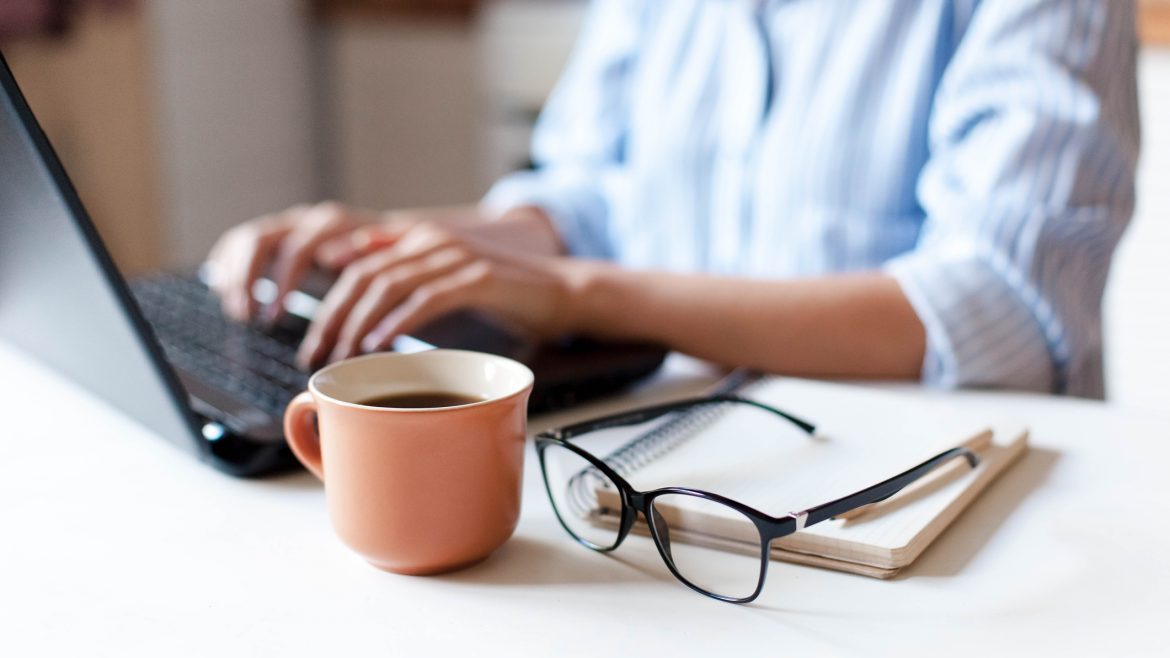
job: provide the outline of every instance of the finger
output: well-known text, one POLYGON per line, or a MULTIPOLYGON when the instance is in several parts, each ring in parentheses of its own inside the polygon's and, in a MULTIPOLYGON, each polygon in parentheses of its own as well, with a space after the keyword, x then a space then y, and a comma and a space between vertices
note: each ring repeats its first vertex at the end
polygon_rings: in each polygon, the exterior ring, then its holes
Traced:
POLYGON ((238 244, 232 244, 222 251, 216 267, 215 289, 220 298, 221 306, 224 314, 233 319, 239 321, 243 319, 243 314, 238 310, 242 305, 236 292, 238 286, 237 282, 244 277, 237 273, 244 268, 243 260, 246 249, 252 249, 238 244))
POLYGON ((244 236, 244 230, 247 224, 234 226, 222 234, 211 248, 205 261, 209 272, 208 285, 216 294, 226 293, 230 278, 228 265, 232 258, 238 243, 244 236))
POLYGON ((308 368, 321 362, 333 347, 342 324, 358 300, 375 277, 393 261, 392 255, 387 252, 382 252, 367 257, 348 266, 330 289, 317 310, 298 351, 297 359, 302 368, 308 368))
POLYGON ((263 234, 258 236, 250 249, 242 250, 239 260, 240 264, 236 271, 240 273, 232 287, 233 316, 237 321, 248 322, 254 317, 258 304, 252 293, 255 283, 270 260, 279 242, 279 237, 275 234, 263 234))
POLYGON ((320 204, 310 209, 302 210, 302 218, 280 244, 276 252, 272 266, 273 277, 276 284, 276 295, 266 310, 265 319, 270 322, 276 321, 282 312, 286 295, 297 287, 311 264, 316 250, 320 244, 351 229, 354 223, 343 207, 337 204, 320 204))
POLYGON ((288 231, 276 215, 250 221, 226 232, 213 248, 210 257, 212 279, 209 283, 220 298, 225 314, 237 320, 244 321, 248 319, 248 303, 251 299, 251 284, 255 279, 255 275, 249 276, 249 272, 255 272, 266 262, 274 245, 288 231))
POLYGON ((454 240, 448 233, 422 226, 411 230, 392 248, 378 252, 354 262, 343 271, 341 277, 326 296, 316 314, 298 353, 298 360, 304 368, 321 362, 332 350, 337 340, 342 325, 374 277, 383 271, 425 257, 441 249, 454 246, 454 240))
POLYGON ((386 349, 396 336, 412 331, 446 314, 461 308, 473 307, 479 304, 488 290, 493 276, 491 263, 483 260, 478 260, 450 274, 418 288, 401 304, 381 321, 363 339, 361 343, 363 351, 370 352, 386 349))
POLYGON ((224 233, 212 248, 207 259, 209 277, 208 286, 225 302, 237 277, 233 268, 233 262, 237 260, 236 255, 240 248, 239 241, 252 238, 242 235, 242 227, 238 226, 224 233))
POLYGON ((332 240, 322 245, 318 250, 318 259, 323 265, 346 266, 355 260, 386 248, 393 248, 401 255, 431 251, 453 244, 456 239, 452 233, 443 228, 427 223, 414 223, 408 224, 404 221, 367 226, 349 236, 332 240))
POLYGON ((420 259, 410 261, 388 269, 377 275, 345 320, 329 360, 336 361, 356 355, 360 350, 360 341, 378 322, 416 290, 429 282, 450 274, 466 266, 474 257, 465 249, 455 247, 441 250, 420 259))
POLYGON ((218 285, 220 277, 217 273, 220 267, 220 261, 222 260, 224 247, 223 243, 224 239, 221 237, 212 247, 204 261, 204 265, 208 268, 211 275, 208 280, 208 287, 214 291, 218 291, 218 285))
POLYGON ((213 247, 200 270, 208 287, 222 302, 226 292, 225 285, 226 260, 224 247, 221 239, 213 247))
POLYGON ((282 233, 271 233, 259 227, 247 227, 236 236, 232 236, 232 243, 224 251, 224 256, 220 262, 220 274, 219 290, 225 313, 234 320, 245 322, 250 318, 255 304, 251 294, 252 286, 263 266, 269 259, 274 248, 282 233))
POLYGON ((346 235, 337 236, 322 242, 316 250, 315 257, 318 264, 328 269, 342 269, 358 259, 385 248, 392 246, 405 230, 396 230, 389 227, 379 225, 360 228, 346 235))

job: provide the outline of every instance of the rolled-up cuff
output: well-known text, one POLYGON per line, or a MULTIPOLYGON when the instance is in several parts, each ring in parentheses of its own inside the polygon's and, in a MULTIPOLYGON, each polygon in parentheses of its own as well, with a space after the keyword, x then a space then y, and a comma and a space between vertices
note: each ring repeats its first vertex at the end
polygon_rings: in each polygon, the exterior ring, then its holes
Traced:
POLYGON ((610 259, 613 255, 605 228, 605 220, 608 211, 603 198, 592 186, 568 180, 559 180, 536 171, 516 172, 498 181, 481 201, 481 206, 493 214, 501 214, 516 207, 529 206, 540 208, 549 216, 570 255, 587 258, 610 259))
POLYGON ((978 255, 965 253, 939 254, 913 252, 887 262, 884 270, 896 279, 925 327, 927 347, 921 376, 925 384, 941 388, 982 387, 1052 392, 1056 381, 1050 347, 1033 312, 1022 300, 1020 290, 1011 284, 1009 275, 998 271, 978 255))

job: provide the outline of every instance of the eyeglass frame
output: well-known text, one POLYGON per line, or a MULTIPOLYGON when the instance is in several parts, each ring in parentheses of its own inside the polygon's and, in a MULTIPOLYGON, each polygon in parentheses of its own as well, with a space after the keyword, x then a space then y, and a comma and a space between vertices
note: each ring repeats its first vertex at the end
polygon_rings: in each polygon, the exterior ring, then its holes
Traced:
POLYGON ((661 557, 674 577, 692 590, 716 600, 738 604, 751 603, 761 594, 766 580, 772 542, 832 518, 887 499, 951 460, 962 456, 973 470, 979 465, 979 456, 968 448, 960 446, 946 450, 899 474, 859 491, 801 511, 779 516, 772 516, 745 504, 715 493, 687 487, 666 487, 640 492, 602 459, 570 440, 600 430, 644 423, 672 413, 685 412, 704 405, 732 403, 745 404, 773 414, 795 425, 811 437, 816 435, 815 425, 767 404, 736 395, 714 395, 639 408, 540 432, 534 438, 546 491, 558 522, 575 541, 599 553, 608 553, 617 549, 630 533, 640 512, 644 517, 652 539, 661 557), (653 501, 667 494, 685 495, 704 499, 727 506, 743 515, 755 525, 760 536, 761 562, 757 587, 748 597, 736 598, 709 591, 693 583, 681 574, 663 543, 655 524, 653 501), (603 547, 579 537, 565 521, 556 503, 545 460, 545 450, 554 445, 568 449, 598 469, 616 485, 622 502, 618 536, 611 546, 603 547))

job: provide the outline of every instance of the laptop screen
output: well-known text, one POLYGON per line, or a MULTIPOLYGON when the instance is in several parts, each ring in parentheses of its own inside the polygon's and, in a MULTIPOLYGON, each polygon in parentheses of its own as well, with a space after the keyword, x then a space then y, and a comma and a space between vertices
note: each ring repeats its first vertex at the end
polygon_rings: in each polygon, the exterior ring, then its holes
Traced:
POLYGON ((193 424, 178 384, 140 318, 120 276, 20 92, 4 59, 0 54, 0 280, 0 339, 19 347, 74 379, 157 433, 189 450, 198 445, 193 439, 193 424))

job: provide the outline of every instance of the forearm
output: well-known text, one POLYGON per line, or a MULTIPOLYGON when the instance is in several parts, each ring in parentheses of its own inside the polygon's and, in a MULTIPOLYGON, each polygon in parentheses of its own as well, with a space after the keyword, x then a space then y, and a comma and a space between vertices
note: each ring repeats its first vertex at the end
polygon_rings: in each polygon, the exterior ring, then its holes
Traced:
POLYGON ((581 266, 574 295, 572 321, 577 331, 604 337, 655 341, 695 356, 723 364, 752 367, 771 372, 813 376, 919 378, 925 347, 925 329, 895 280, 880 274, 844 275, 812 279, 777 281, 630 271, 605 264, 589 263, 581 266))

